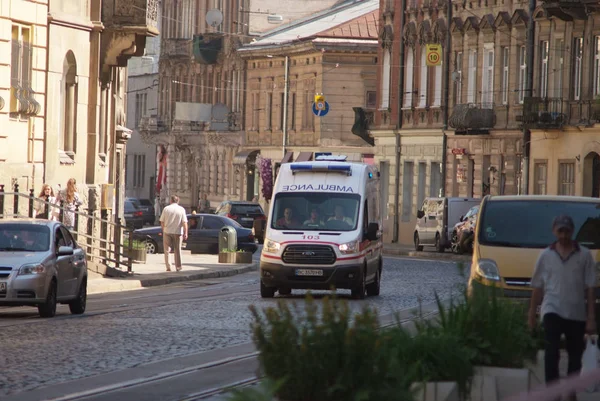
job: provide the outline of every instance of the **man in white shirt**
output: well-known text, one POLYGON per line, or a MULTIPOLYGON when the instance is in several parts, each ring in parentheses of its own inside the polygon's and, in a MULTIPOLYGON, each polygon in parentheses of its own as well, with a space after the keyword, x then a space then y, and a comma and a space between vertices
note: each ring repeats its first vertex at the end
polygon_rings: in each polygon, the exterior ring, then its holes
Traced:
POLYGON ((172 195, 170 199, 171 203, 163 209, 160 219, 163 237, 163 244, 166 267, 166 271, 171 271, 170 266, 169 257, 170 249, 174 250, 175 262, 176 271, 182 271, 181 252, 181 237, 183 234, 183 240, 187 240, 188 234, 188 222, 185 209, 178 204, 180 198, 176 195, 172 195))

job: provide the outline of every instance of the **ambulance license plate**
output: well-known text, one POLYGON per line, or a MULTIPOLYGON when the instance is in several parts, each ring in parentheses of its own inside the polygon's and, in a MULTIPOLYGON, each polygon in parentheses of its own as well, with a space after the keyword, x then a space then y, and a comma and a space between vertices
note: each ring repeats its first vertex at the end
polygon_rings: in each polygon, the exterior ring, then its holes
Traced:
POLYGON ((296 275, 299 276, 323 276, 323 270, 313 269, 296 269, 296 275))

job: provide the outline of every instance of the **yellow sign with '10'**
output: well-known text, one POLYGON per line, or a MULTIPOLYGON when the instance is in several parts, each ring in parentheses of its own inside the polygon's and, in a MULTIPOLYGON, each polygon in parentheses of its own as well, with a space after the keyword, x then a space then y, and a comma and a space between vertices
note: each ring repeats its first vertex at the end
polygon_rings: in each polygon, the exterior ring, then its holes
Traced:
POLYGON ((442 63, 442 49, 441 45, 437 44, 426 44, 426 66, 440 66, 442 63))

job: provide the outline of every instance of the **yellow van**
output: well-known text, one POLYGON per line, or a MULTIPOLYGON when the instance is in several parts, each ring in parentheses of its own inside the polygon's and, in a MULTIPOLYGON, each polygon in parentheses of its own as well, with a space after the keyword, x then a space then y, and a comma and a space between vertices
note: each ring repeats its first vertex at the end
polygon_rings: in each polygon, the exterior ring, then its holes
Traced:
MULTIPOLYGON (((589 248, 597 262, 596 267, 600 269, 600 209, 600 199, 596 198, 565 196, 487 196, 482 200, 475 230, 472 264, 468 287, 470 291, 479 286, 495 286, 501 289, 505 297, 529 299, 531 292, 530 283, 536 261, 541 251, 555 241, 552 231, 552 222, 556 216, 566 214, 572 216, 575 226, 574 238, 582 245, 589 248)), ((600 295, 598 287, 595 294, 600 295)), ((598 275, 600 285, 600 271, 598 275)))

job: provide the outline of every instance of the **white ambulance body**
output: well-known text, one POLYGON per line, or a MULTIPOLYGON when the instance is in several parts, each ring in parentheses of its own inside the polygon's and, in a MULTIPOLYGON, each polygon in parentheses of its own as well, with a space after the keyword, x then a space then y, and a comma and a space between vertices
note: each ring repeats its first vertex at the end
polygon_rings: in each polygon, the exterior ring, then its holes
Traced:
POLYGON ((290 294, 292 289, 313 289, 317 290, 350 289, 354 298, 363 299, 366 295, 379 295, 382 269, 382 224, 380 214, 379 171, 372 165, 342 161, 346 156, 323 156, 312 162, 285 163, 281 166, 275 185, 268 218, 265 239, 260 261, 261 296, 266 298, 275 296, 275 291, 282 295, 290 294))

